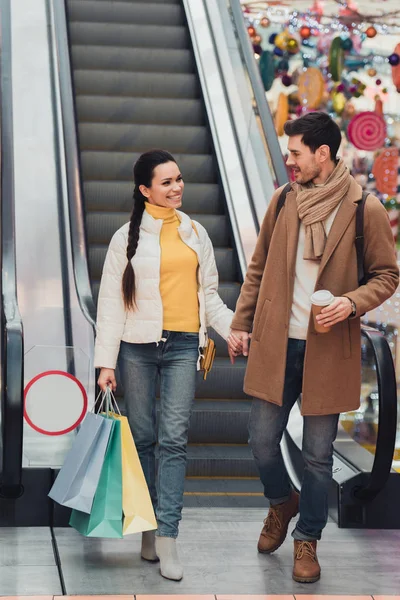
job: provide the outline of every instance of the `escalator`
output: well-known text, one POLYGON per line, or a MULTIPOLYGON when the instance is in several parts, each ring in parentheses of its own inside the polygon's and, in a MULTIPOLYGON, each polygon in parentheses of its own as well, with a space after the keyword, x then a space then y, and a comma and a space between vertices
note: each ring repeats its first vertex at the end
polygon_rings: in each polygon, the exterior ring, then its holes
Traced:
MULTIPOLYGON (((66 4, 77 124, 90 281, 95 305, 107 247, 114 232, 129 220, 132 203, 132 165, 141 153, 154 148, 164 148, 175 156, 185 179, 183 210, 205 227, 213 243, 220 280, 219 293, 226 304, 234 310, 240 288, 241 274, 200 84, 182 0, 150 1, 67 0, 66 4)), ((250 403, 243 391, 244 359, 239 359, 233 367, 229 361, 225 342, 211 331, 217 345, 217 357, 212 371, 205 383, 199 378, 189 437, 186 501, 192 504, 209 492, 208 499, 223 491, 233 495, 244 490, 242 477, 256 477, 255 467, 247 444, 247 422, 250 403)), ((259 482, 255 480, 250 484, 260 493, 259 482)))

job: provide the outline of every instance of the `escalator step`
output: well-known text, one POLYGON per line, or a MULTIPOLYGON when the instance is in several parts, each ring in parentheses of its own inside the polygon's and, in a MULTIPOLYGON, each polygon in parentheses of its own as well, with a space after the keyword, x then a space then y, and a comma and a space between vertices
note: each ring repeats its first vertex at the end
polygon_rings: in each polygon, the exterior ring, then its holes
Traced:
POLYGON ((133 98, 102 96, 81 96, 76 97, 77 116, 80 122, 107 123, 129 123, 136 124, 181 125, 199 126, 204 125, 204 114, 201 101, 192 99, 133 98))
MULTIPOLYGON (((113 234, 121 227, 130 220, 130 213, 107 211, 109 212, 88 212, 86 216, 87 233, 87 237, 89 245, 95 245, 108 244, 113 234)), ((215 247, 224 246, 229 245, 229 227, 226 215, 196 215, 200 223, 205 226, 212 242, 215 247)))
MULTIPOLYGON (((251 400, 206 400, 198 400, 194 403, 189 432, 189 443, 208 443, 206 444, 225 443, 246 444, 248 440, 247 426, 251 407, 251 400)), ((202 383, 197 386, 201 388, 202 383)))
POLYGON ((72 55, 72 61, 75 69, 111 70, 140 72, 185 73, 191 73, 195 72, 195 66, 190 50, 184 49, 133 48, 104 46, 95 46, 75 45, 71 47, 72 55))
POLYGON ((166 148, 170 153, 193 154, 206 154, 212 152, 212 147, 208 131, 205 127, 143 124, 97 123, 80 123, 79 128, 79 134, 81 151, 89 150, 143 152, 156 148, 166 148))
POLYGON ((190 36, 186 27, 182 26, 125 24, 80 22, 69 22, 70 42, 73 46, 75 44, 138 47, 147 48, 169 48, 182 49, 190 47, 190 36))
MULTIPOLYGON (((84 181, 91 180, 106 180, 129 181, 133 181, 133 165, 140 155, 139 153, 121 152, 99 152, 87 151, 81 153, 81 158, 82 176, 84 181)), ((216 183, 217 179, 217 173, 214 158, 210 155, 182 155, 176 154, 174 157, 183 173, 186 182, 203 183, 216 183)))
MULTIPOLYGON (((223 284, 228 282, 231 283, 235 281, 236 277, 236 265, 235 256, 233 250, 229 248, 215 248, 214 251, 219 277, 221 290, 223 290, 223 284)), ((97 301, 100 282, 100 278, 108 245, 107 243, 102 246, 89 246, 88 251, 89 258, 88 259, 89 269, 91 276, 93 297, 94 299, 95 305, 97 305, 97 301)), ((240 284, 234 284, 238 286, 240 284)))
POLYGON ((248 445, 189 445, 187 457, 187 477, 197 476, 218 477, 254 477, 258 475, 256 465, 250 449, 248 445))
POLYGON ((243 357, 238 357, 235 361, 234 365, 231 364, 228 358, 217 356, 214 361, 213 367, 211 371, 208 375, 206 381, 202 381, 197 387, 196 394, 197 399, 206 399, 210 398, 221 399, 227 398, 234 399, 243 399, 248 397, 243 390, 243 384, 247 363, 247 359, 243 357))
MULTIPOLYGON (((84 183, 84 190, 85 206, 87 211, 102 211, 106 212, 110 210, 117 212, 123 212, 130 213, 133 206, 133 182, 103 181, 89 181, 84 183)), ((216 184, 205 184, 185 183, 183 203, 182 211, 189 213, 197 212, 200 210, 207 214, 215 214, 222 213, 223 209, 220 194, 220 187, 216 184)))
POLYGON ((197 99, 199 95, 199 85, 195 75, 187 73, 176 73, 164 75, 142 72, 111 71, 78 69, 74 71, 74 80, 75 94, 80 95, 84 94, 91 95, 126 97, 143 97, 185 99, 197 99))
POLYGON ((95 0, 68 0, 68 17, 71 22, 78 21, 105 23, 123 23, 165 25, 181 25, 185 24, 183 7, 178 4, 159 3, 155 3, 151 0, 140 3, 131 3, 115 1, 103 1, 100 3, 95 0))

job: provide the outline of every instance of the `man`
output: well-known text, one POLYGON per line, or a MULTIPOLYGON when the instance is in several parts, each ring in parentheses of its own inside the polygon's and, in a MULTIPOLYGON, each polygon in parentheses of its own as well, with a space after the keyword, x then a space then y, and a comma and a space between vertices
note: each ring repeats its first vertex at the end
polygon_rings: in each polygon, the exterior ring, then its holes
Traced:
POLYGON ((285 132, 289 137, 287 165, 293 170, 295 180, 278 215, 276 206, 283 187, 276 191, 268 208, 237 305, 228 342, 231 357, 240 352, 247 356, 251 329, 251 343, 244 387, 246 393, 254 396, 249 424, 250 444, 270 506, 258 543, 259 553, 273 553, 285 541, 290 520, 300 512, 294 532, 294 561, 293 578, 300 582, 315 582, 321 577, 316 548, 328 516, 328 491, 332 480, 333 444, 337 434, 339 413, 359 408, 361 376, 360 316, 378 306, 395 292, 399 279, 392 233, 386 211, 377 198, 369 194, 364 207, 364 267, 368 283, 359 287, 355 243, 355 214, 363 192, 340 159, 335 158, 341 142, 341 130, 327 114, 314 112, 285 124, 285 132), (300 496, 291 488, 280 450, 280 442, 292 408, 302 392, 301 411, 304 417, 303 445, 304 477, 300 496), (331 329, 327 332, 317 334, 312 317, 310 297, 315 290, 329 290, 336 299, 317 316, 318 324, 331 329))

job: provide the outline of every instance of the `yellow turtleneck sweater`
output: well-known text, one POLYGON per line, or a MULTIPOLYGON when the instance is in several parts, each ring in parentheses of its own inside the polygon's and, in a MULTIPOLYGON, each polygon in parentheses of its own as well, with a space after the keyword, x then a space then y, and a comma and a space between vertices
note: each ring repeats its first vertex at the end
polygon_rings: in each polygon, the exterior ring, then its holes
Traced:
POLYGON ((198 333, 200 327, 199 314, 197 273, 198 261, 196 253, 183 242, 178 231, 180 221, 174 209, 157 206, 146 202, 146 211, 155 219, 163 219, 163 224, 160 236, 161 255, 160 274, 160 290, 163 306, 163 330, 198 333))

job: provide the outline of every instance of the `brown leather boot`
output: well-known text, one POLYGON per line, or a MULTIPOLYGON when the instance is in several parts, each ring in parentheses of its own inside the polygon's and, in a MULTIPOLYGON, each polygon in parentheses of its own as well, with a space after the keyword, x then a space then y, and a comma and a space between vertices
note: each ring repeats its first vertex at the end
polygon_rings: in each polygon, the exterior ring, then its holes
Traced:
POLYGON ((305 583, 313 583, 319 580, 321 571, 316 552, 317 541, 310 541, 294 540, 294 559, 293 578, 296 582, 305 583))
POLYGON ((270 507, 268 514, 264 522, 264 526, 260 535, 258 543, 258 552, 268 554, 277 550, 285 540, 290 520, 297 515, 299 504, 299 494, 293 490, 290 497, 286 502, 270 507))

